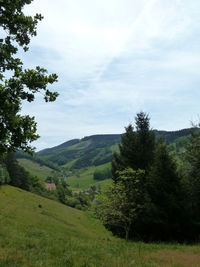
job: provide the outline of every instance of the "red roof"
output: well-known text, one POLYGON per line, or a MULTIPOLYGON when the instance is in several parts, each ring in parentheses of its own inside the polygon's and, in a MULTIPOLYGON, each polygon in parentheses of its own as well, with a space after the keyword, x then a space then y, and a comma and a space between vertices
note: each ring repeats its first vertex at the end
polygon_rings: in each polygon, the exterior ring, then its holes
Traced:
POLYGON ((56 185, 54 184, 45 184, 45 188, 49 190, 56 190, 56 185))

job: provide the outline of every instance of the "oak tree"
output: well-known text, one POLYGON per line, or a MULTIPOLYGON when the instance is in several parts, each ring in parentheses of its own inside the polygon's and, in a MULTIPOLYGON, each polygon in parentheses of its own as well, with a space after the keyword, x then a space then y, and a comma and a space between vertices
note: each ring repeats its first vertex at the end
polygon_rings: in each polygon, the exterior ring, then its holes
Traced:
POLYGON ((127 239, 128 241, 130 232, 131 230, 134 236, 134 231, 135 223, 141 215, 144 209, 146 200, 146 194, 144 185, 145 173, 144 171, 139 169, 136 171, 130 168, 126 168, 125 170, 118 172, 118 183, 113 183, 111 187, 107 189, 104 193, 99 195, 96 199, 96 205, 95 209, 96 215, 104 224, 106 226, 111 229, 115 232, 119 231, 124 233, 126 241, 127 239))
POLYGON ((0 41, 0 157, 4 152, 14 151, 19 148, 29 152, 33 150, 30 143, 38 138, 35 118, 28 115, 23 116, 19 113, 22 107, 22 101, 33 102, 37 93, 39 92, 43 94, 46 102, 54 101, 59 93, 48 90, 47 86, 57 81, 57 74, 52 74, 48 75, 47 70, 38 66, 34 69, 24 69, 22 60, 18 56, 18 51, 20 48, 27 52, 31 37, 36 36, 36 28, 39 21, 43 18, 40 14, 36 14, 34 17, 25 15, 23 11, 24 6, 30 4, 33 0, 0 0, 0 30, 1 34, 0 41))

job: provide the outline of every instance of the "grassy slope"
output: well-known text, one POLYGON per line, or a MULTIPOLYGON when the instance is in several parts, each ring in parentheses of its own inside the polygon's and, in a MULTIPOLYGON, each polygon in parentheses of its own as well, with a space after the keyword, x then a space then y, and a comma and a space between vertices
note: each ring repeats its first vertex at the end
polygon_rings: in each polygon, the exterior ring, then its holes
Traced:
POLYGON ((108 179, 103 181, 97 181, 93 179, 93 175, 95 170, 101 170, 110 167, 110 163, 106 163, 95 167, 96 166, 92 166, 84 169, 81 169, 75 172, 74 174, 67 178, 67 182, 70 186, 73 189, 78 190, 82 189, 86 189, 93 185, 97 186, 100 185, 102 189, 103 187, 104 189, 105 185, 109 184, 111 182, 110 178, 108 181, 108 179))
POLYGON ((42 180, 46 180, 44 179, 48 176, 51 176, 52 174, 53 169, 50 168, 46 166, 39 166, 41 165, 28 159, 17 159, 20 165, 26 169, 29 173, 38 177, 42 180))
POLYGON ((125 241, 114 237, 108 232, 96 221, 87 214, 55 202, 24 191, 20 189, 7 186, 2 186, 0 189, 0 267, 13 267, 18 266, 22 267, 37 266, 59 267, 66 266, 77 266, 87 267, 102 266, 113 267, 144 266, 148 267, 155 266, 200 266, 200 248, 197 246, 191 246, 163 244, 149 244, 130 242, 125 241), (41 208, 37 205, 41 204, 41 208))

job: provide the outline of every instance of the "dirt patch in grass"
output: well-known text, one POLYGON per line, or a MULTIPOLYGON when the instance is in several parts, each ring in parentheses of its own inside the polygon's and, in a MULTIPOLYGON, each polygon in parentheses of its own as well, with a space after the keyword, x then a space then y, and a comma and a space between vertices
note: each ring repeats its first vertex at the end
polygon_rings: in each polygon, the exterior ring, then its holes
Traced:
POLYGON ((157 266, 161 266, 163 267, 167 266, 180 267, 200 267, 200 254, 195 254, 191 252, 187 252, 185 253, 177 251, 165 250, 160 250, 158 251, 153 253, 147 256, 146 255, 146 260, 149 260, 157 266))

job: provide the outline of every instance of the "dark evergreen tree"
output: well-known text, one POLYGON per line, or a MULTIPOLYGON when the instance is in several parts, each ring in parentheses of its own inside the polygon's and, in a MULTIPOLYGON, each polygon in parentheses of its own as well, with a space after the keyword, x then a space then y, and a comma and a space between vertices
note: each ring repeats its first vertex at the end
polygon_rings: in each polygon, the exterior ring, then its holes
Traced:
POLYGON ((29 173, 22 167, 19 165, 17 161, 14 153, 9 153, 6 157, 4 161, 10 177, 10 184, 14 186, 19 187, 25 190, 30 190, 30 185, 31 181, 29 177, 29 173))
POLYGON ((200 133, 199 129, 195 128, 191 131, 191 135, 188 143, 186 149, 184 157, 185 159, 185 166, 186 180, 185 178, 187 190, 189 198, 188 199, 188 207, 193 223, 193 228, 197 227, 199 230, 197 230, 199 233, 200 227, 200 133))
POLYGON ((150 232, 146 234, 153 239, 169 240, 170 239, 180 239, 182 234, 181 230, 184 223, 184 204, 183 206, 184 195, 181 180, 177 172, 177 167, 175 162, 169 154, 167 146, 164 141, 160 140, 156 146, 155 152, 154 161, 150 169, 147 179, 147 188, 151 203, 147 211, 148 215, 148 220, 145 222, 149 224, 148 225, 150 232))
POLYGON ((136 132, 131 124, 125 128, 126 130, 125 134, 123 134, 121 140, 121 144, 119 144, 119 153, 114 153, 114 159, 112 162, 112 170, 113 180, 117 182, 117 172, 123 170, 128 167, 129 167, 135 170, 140 169, 147 170, 149 166, 153 159, 154 148, 155 144, 155 139, 154 132, 150 128, 149 120, 149 116, 143 112, 141 112, 136 115, 135 120, 136 132))
POLYGON ((153 130, 150 129, 150 119, 148 115, 143 112, 139 112, 135 118, 136 129, 137 137, 137 159, 138 157, 136 168, 147 170, 151 162, 152 164, 155 145, 155 136, 153 130))

